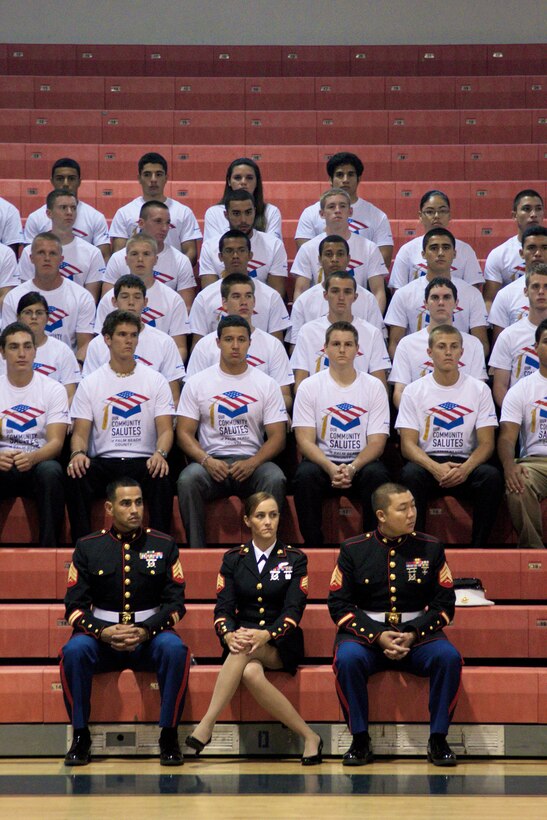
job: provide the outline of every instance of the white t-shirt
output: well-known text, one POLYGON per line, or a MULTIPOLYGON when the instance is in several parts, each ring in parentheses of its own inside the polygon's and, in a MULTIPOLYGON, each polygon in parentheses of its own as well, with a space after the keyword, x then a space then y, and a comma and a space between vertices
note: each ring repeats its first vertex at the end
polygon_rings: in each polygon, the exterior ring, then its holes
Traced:
POLYGON ((523 318, 528 316, 529 312, 529 298, 524 294, 525 282, 525 278, 521 276, 504 287, 496 294, 488 317, 490 324, 506 328, 523 318))
MULTIPOLYGON (((79 365, 73 352, 66 344, 51 336, 46 338, 45 343, 36 349, 36 356, 32 369, 42 375, 47 376, 64 385, 79 383, 82 377, 79 365)), ((6 371, 6 362, 0 355, 0 375, 4 375, 6 371)))
MULTIPOLYGON (((250 239, 253 258, 248 262, 248 275, 266 282, 269 275, 288 277, 288 267, 287 256, 283 242, 272 234, 254 230, 250 239)), ((219 241, 217 236, 203 243, 199 260, 199 276, 214 275, 220 278, 224 269, 223 264, 220 259, 218 249, 219 241)))
POLYGON ((95 304, 91 294, 84 288, 68 279, 63 279, 60 286, 52 290, 43 290, 36 286, 35 279, 30 279, 8 292, 3 302, 2 319, 3 327, 16 320, 18 303, 22 296, 31 291, 35 291, 42 294, 48 302, 49 314, 45 332, 65 343, 75 351, 77 346, 76 334, 81 333, 90 334, 94 333, 95 304))
POLYGON ((485 280, 498 282, 503 285, 509 284, 525 274, 525 264, 520 252, 522 246, 517 234, 493 249, 487 256, 485 264, 485 280))
MULTIPOLYGON (((290 360, 291 367, 295 370, 307 371, 310 375, 328 367, 329 361, 325 354, 325 337, 326 331, 331 324, 327 315, 306 324, 301 327, 295 347, 290 360)), ((359 341, 358 350, 354 363, 355 370, 367 373, 391 369, 391 363, 383 337, 379 330, 367 322, 353 316, 352 323, 358 333, 359 341)))
POLYGON ((6 245, 0 244, 0 287, 15 287, 20 284, 19 272, 16 258, 12 249, 6 245))
POLYGON ((28 453, 38 449, 47 444, 47 425, 57 423, 70 424, 67 393, 61 384, 35 371, 31 380, 26 387, 16 387, 9 382, 7 375, 0 376, 0 449, 18 449, 28 453))
POLYGON ((109 364, 105 364, 82 380, 76 391, 72 405, 72 419, 80 418, 93 422, 89 445, 89 455, 110 458, 150 457, 155 452, 157 439, 155 419, 161 416, 173 416, 175 411, 170 387, 163 376, 151 368, 138 363, 134 371, 129 377, 116 376, 109 364))
MULTIPOLYGON (((144 325, 139 335, 137 347, 134 356, 136 361, 159 372, 169 382, 183 378, 185 374, 185 369, 178 349, 172 338, 167 334, 149 325, 144 325)), ((86 377, 110 360, 110 352, 102 335, 97 335, 88 346, 83 366, 83 376, 86 377)))
POLYGON ((528 377, 519 381, 510 388, 506 395, 502 405, 500 422, 511 422, 520 425, 520 457, 539 456, 547 457, 547 380, 538 370, 528 377))
POLYGON ((384 387, 377 379, 362 372, 357 372, 354 382, 348 386, 340 386, 331 376, 328 368, 303 381, 295 398, 292 428, 304 427, 316 429, 316 444, 329 459, 336 463, 349 463, 365 448, 368 435, 382 434, 388 436, 390 419, 388 396, 384 387))
MULTIPOLYGON (((172 336, 182 335, 190 333, 188 315, 185 303, 179 294, 156 280, 153 285, 147 289, 146 294, 148 302, 141 315, 143 323, 156 327, 172 336)), ((104 321, 107 315, 116 309, 112 303, 114 296, 113 291, 109 291, 101 299, 97 307, 97 314, 95 324, 95 333, 101 333, 104 321)))
MULTIPOLYGON (((204 242, 215 237, 218 238, 230 229, 230 224, 224 215, 225 209, 225 205, 217 204, 208 208, 204 217, 204 225, 203 236, 204 242)), ((282 218, 279 209, 271 203, 267 203, 265 207, 266 227, 264 232, 273 234, 282 240, 282 218)))
POLYGON ((521 320, 504 329, 498 337, 496 341, 489 360, 489 367, 502 369, 511 372, 510 386, 520 379, 527 377, 539 370, 539 360, 534 347, 536 326, 531 323, 527 317, 523 317, 521 320))
MULTIPOLYGON (((102 281, 105 270, 104 258, 98 248, 83 240, 75 237, 71 242, 62 247, 63 260, 58 269, 64 278, 69 279, 82 287, 88 284, 102 281)), ((21 283, 35 277, 35 268, 30 258, 31 250, 30 244, 23 249, 19 262, 19 272, 21 283)))
MULTIPOLYGON (((353 212, 348 221, 349 228, 352 233, 365 237, 379 246, 394 245, 392 232, 387 215, 371 203, 359 197, 357 202, 352 205, 353 212)), ((295 234, 295 239, 310 239, 325 231, 325 220, 319 215, 320 201, 305 208, 300 217, 295 234)))
MULTIPOLYGON (((281 386, 294 384, 294 375, 290 366, 288 356, 282 343, 270 334, 258 328, 254 328, 251 337, 247 360, 248 365, 263 371, 281 386)), ((220 351, 217 345, 217 333, 214 331, 199 340, 191 354, 188 364, 186 379, 218 363, 220 358, 220 351)))
MULTIPOLYGON (((329 309, 328 301, 324 297, 324 289, 323 284, 316 284, 305 291, 297 298, 292 307, 291 316, 291 327, 286 335, 285 342, 295 345, 299 331, 303 324, 319 318, 327 314, 329 309)), ((381 312, 376 299, 367 289, 357 284, 357 298, 352 307, 353 316, 363 319, 370 323, 384 334, 385 328, 381 312)))
POLYGON ((418 445, 430 456, 453 457, 468 458, 477 446, 476 430, 483 427, 497 427, 497 418, 491 391, 485 383, 470 376, 460 373, 458 380, 453 386, 443 386, 437 383, 432 373, 409 384, 403 392, 395 426, 398 430, 411 429, 418 431, 418 445))
MULTIPOLYGON (((402 246, 398 252, 394 261, 388 285, 395 290, 421 276, 425 276, 427 272, 427 264, 422 255, 423 236, 417 236, 402 246)), ((469 244, 460 240, 456 240, 456 256, 451 266, 451 277, 462 279, 472 285, 484 283, 484 277, 474 250, 469 244)))
MULTIPOLYGON (((286 307, 278 292, 258 279, 255 279, 255 306, 253 316, 253 326, 269 333, 286 330, 290 324, 290 318, 286 307)), ((190 331, 194 334, 204 336, 216 329, 219 320, 227 314, 222 306, 221 287, 221 279, 212 283, 198 293, 192 305, 190 313, 190 331)))
MULTIPOLYGON (((429 335, 430 331, 428 327, 410 334, 402 338, 397 345, 392 368, 388 381, 407 385, 428 374, 433 372, 434 366, 427 353, 429 346, 429 335)), ((462 331, 463 351, 461 359, 458 363, 460 371, 475 378, 486 381, 488 377, 486 371, 483 346, 477 338, 462 331)))
MULTIPOLYGON (((103 214, 85 202, 78 201, 76 219, 72 229, 75 236, 97 246, 110 244, 107 222, 103 214)), ((24 230, 24 243, 31 243, 36 234, 52 230, 52 223, 46 212, 47 208, 45 204, 27 217, 24 230)))
MULTIPOLYGON (((430 317, 425 305, 425 292, 428 282, 425 276, 414 280, 396 291, 393 296, 385 316, 385 324, 405 328, 411 333, 421 329, 429 324, 430 317)), ((453 324, 461 331, 469 332, 470 328, 478 327, 487 325, 487 313, 483 298, 477 288, 460 279, 456 283, 458 295, 458 304, 453 314, 453 324)))
MULTIPOLYGON (((167 197, 164 203, 169 210, 171 227, 165 242, 179 249, 182 243, 191 240, 200 239, 202 235, 197 221, 191 209, 179 202, 167 197)), ((110 237, 129 239, 138 228, 138 222, 141 209, 145 203, 144 196, 140 196, 118 209, 112 221, 110 229, 110 237)))
MULTIPOLYGON (((154 271, 154 276, 156 280, 176 291, 195 287, 196 283, 191 263, 188 257, 176 248, 170 245, 164 245, 164 249, 158 253, 158 258, 154 271)), ((103 277, 103 281, 114 285, 120 277, 131 273, 126 261, 126 249, 122 248, 111 255, 106 267, 103 277)))
POLYGON ((200 445, 208 454, 220 456, 254 456, 264 444, 264 430, 266 425, 287 421, 287 414, 279 385, 262 371, 249 367, 241 375, 232 375, 224 372, 219 365, 214 365, 206 370, 189 378, 181 395, 177 415, 199 421, 198 438, 200 445))
POLYGON ((10 202, 0 197, 0 242, 5 245, 19 244, 23 242, 23 231, 20 213, 18 209, 10 202))
MULTIPOLYGON (((348 241, 350 252, 350 258, 348 269, 353 272, 357 284, 366 287, 369 279, 375 276, 386 277, 388 272, 385 263, 377 245, 362 235, 352 234, 348 241)), ((323 232, 300 247, 295 257, 291 270, 292 276, 301 276, 311 280, 312 284, 323 282, 323 272, 319 259, 319 245, 326 236, 323 232)))

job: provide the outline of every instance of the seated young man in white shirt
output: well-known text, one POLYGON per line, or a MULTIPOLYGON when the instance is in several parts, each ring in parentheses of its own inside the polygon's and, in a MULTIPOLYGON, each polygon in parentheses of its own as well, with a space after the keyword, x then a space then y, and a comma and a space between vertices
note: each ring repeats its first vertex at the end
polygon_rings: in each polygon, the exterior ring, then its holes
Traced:
POLYGON ((325 288, 324 297, 329 306, 328 314, 302 326, 290 360, 295 376, 295 392, 299 389, 300 384, 311 374, 328 367, 329 361, 324 346, 326 330, 335 322, 344 321, 353 324, 358 336, 358 348, 355 364, 357 370, 370 373, 381 381, 387 389, 386 370, 392 368, 383 337, 379 330, 364 320, 353 316, 352 306, 356 299, 356 283, 352 274, 346 271, 339 271, 329 274, 325 288))
MULTIPOLYGON (((154 275, 155 279, 178 293, 184 301, 189 313, 195 295, 196 283, 191 263, 187 255, 165 241, 170 231, 171 223, 169 210, 165 203, 155 200, 149 200, 142 206, 139 214, 138 227, 139 232, 152 237, 157 242, 158 256, 154 269, 154 275)), ((126 248, 124 247, 112 254, 103 276, 102 295, 111 290, 119 277, 131 273, 126 260, 126 248)))
POLYGON ((141 209, 145 202, 153 200, 165 203, 170 213, 171 226, 165 241, 187 255, 193 266, 197 259, 197 246, 196 241, 202 237, 196 218, 190 208, 169 197, 165 196, 164 192, 168 179, 168 164, 164 157, 156 152, 149 152, 140 157, 138 164, 138 180, 142 189, 142 195, 118 209, 111 223, 110 234, 114 251, 121 250, 137 229, 141 209))
MULTIPOLYGON (((222 279, 221 286, 222 306, 226 316, 239 316, 247 321, 251 330, 250 346, 247 355, 247 363, 251 366, 263 371, 280 385, 288 414, 292 407, 292 395, 291 386, 295 381, 284 346, 276 337, 252 325, 256 301, 255 296, 255 280, 244 274, 233 273, 222 279)), ((192 351, 188 365, 186 379, 219 362, 220 352, 217 343, 217 334, 215 330, 199 340, 192 351)))
POLYGON ((496 404, 501 407, 508 389, 519 380, 536 372, 540 365, 535 346, 535 337, 536 329, 547 316, 547 263, 538 263, 524 275, 524 295, 529 303, 529 310, 527 314, 501 332, 496 341, 489 362, 489 366, 493 375, 493 393, 496 404))
MULTIPOLYGON (((200 338, 215 330, 220 319, 226 315, 222 302, 221 287, 222 279, 231 274, 239 274, 248 275, 248 265, 252 258, 251 241, 248 235, 238 230, 229 230, 218 239, 218 255, 221 262, 221 277, 201 290, 194 300, 189 318, 194 348, 200 338)), ((278 292, 257 278, 254 278, 255 292, 255 307, 253 313, 253 325, 258 328, 282 341, 284 331, 291 325, 287 308, 278 292)))
MULTIPOLYGON (((389 356, 394 357, 397 344, 406 334, 420 330, 429 323, 429 315, 424 304, 425 289, 433 278, 440 276, 452 280, 451 267, 456 254, 456 240, 451 232, 442 227, 432 229, 425 234, 422 240, 422 255, 427 265, 427 273, 395 291, 385 316, 385 322, 389 329, 389 356)), ((458 303, 453 318, 454 326, 477 337, 483 345, 486 357, 489 350, 487 334, 487 323, 486 309, 480 292, 461 278, 458 282, 458 303)))
MULTIPOLYGON (((170 335, 175 342, 184 362, 187 356, 187 336, 189 332, 189 324, 188 315, 184 301, 177 293, 156 279, 154 275, 154 269, 157 262, 157 244, 153 238, 141 233, 131 238, 126 245, 126 262, 132 274, 139 277, 145 285, 148 302, 141 316, 143 322, 157 328, 170 335)), ((100 333, 107 314, 112 311, 112 297, 110 293, 105 293, 98 305, 95 326, 96 333, 100 333)))
MULTIPOLYGON (((331 272, 349 270, 351 262, 349 243, 344 238, 335 234, 331 234, 324 237, 319 244, 318 252, 320 267, 320 277, 321 281, 307 289, 294 301, 291 312, 291 326, 284 340, 291 345, 290 353, 293 351, 301 325, 326 315, 329 309, 328 302, 324 297, 326 280, 331 272)), ((352 307, 353 315, 370 323, 384 333, 385 329, 381 312, 377 302, 372 293, 361 285, 357 284, 357 298, 352 307)))
POLYGON ((207 545, 205 529, 205 501, 234 494, 244 498, 256 492, 264 491, 274 496, 280 509, 284 504, 286 479, 280 468, 271 461, 285 448, 287 412, 279 386, 266 374, 247 364, 251 333, 249 325, 242 317, 228 316, 219 322, 217 332, 220 361, 206 370, 189 378, 182 393, 178 408, 177 441, 184 454, 193 461, 180 473, 177 484, 180 509, 189 547, 205 549, 207 545))
POLYGON ((512 521, 518 535, 518 547, 544 549, 541 502, 547 495, 547 318, 536 327, 534 345, 540 367, 531 375, 515 383, 508 391, 502 405, 498 451, 504 472, 508 505, 512 521), (515 459, 515 448, 519 439, 519 457, 515 459))
POLYGON ((45 332, 70 346, 75 353, 79 362, 83 362, 87 346, 93 337, 93 330, 95 315, 95 304, 91 295, 87 290, 69 279, 63 277, 60 271, 63 259, 61 242, 55 234, 48 232, 37 234, 32 241, 30 259, 34 267, 34 276, 16 287, 6 295, 2 308, 2 324, 5 326, 16 319, 17 307, 22 296, 32 291, 40 293, 46 298, 49 306, 49 314, 45 332))
MULTIPOLYGON (((53 162, 50 180, 53 189, 61 189, 75 196, 78 202, 76 218, 72 229, 74 236, 89 242, 100 250, 106 263, 110 255, 111 249, 107 223, 104 215, 92 206, 78 199, 78 193, 81 183, 81 169, 79 163, 72 158, 64 157, 53 162)), ((30 244, 39 233, 52 232, 52 220, 47 214, 47 205, 45 204, 27 217, 23 234, 25 243, 30 244)))
MULTIPOLYGON (((494 343, 502 331, 528 314, 529 310, 528 297, 524 294, 525 281, 521 275, 517 279, 502 288, 497 294, 494 300, 488 317, 493 330, 493 337, 494 343)), ((520 254, 524 267, 524 274, 532 270, 538 263, 547 263, 547 228, 541 225, 532 225, 523 232, 520 254)))
MULTIPOLYGON (((287 254, 282 240, 273 234, 260 231, 255 228, 256 208, 253 195, 244 188, 228 192, 225 199, 225 214, 231 230, 241 231, 250 239, 252 256, 248 263, 247 273, 254 278, 257 278, 277 291, 283 299, 285 295, 288 272, 287 254)), ((199 263, 199 271, 202 287, 206 287, 222 275, 222 261, 218 255, 218 235, 204 242, 201 251, 199 263)))
MULTIPOLYGON (((352 213, 348 221, 349 227, 352 233, 365 237, 377 245, 384 259, 386 266, 390 266, 393 247, 392 232, 387 215, 371 203, 358 196, 358 189, 364 170, 363 164, 359 157, 351 152, 343 151, 333 155, 326 163, 326 171, 332 187, 346 191, 349 195, 352 213)), ((326 230, 320 210, 320 202, 307 207, 300 216, 295 235, 297 247, 301 247, 306 242, 326 230)))
POLYGON ((117 477, 131 477, 139 482, 149 506, 150 526, 163 532, 170 532, 173 496, 167 457, 173 442, 173 417, 175 410, 169 385, 161 374, 134 360, 142 322, 134 313, 118 310, 109 314, 101 330, 110 352, 110 360, 82 380, 75 394, 71 412, 73 423, 70 460, 67 469, 67 502, 73 541, 91 532, 91 508, 93 497, 104 497, 107 484, 117 477))
POLYGON ((378 247, 375 243, 360 234, 351 232, 348 221, 352 213, 350 196, 347 191, 339 189, 330 189, 323 194, 320 201, 320 215, 325 221, 325 230, 301 246, 296 255, 291 271, 295 279, 294 296, 295 300, 313 284, 321 281, 323 274, 319 260, 319 247, 322 239, 329 235, 336 234, 348 241, 351 257, 348 267, 353 271, 357 283, 369 289, 376 299, 381 313, 385 313, 386 301, 385 281, 388 271, 378 247))
POLYGON ((407 461, 401 473, 401 480, 411 491, 416 502, 417 516, 416 528, 425 532, 425 518, 428 499, 447 494, 470 499, 473 507, 472 546, 485 548, 503 495, 503 481, 499 470, 488 462, 494 451, 494 436, 497 420, 491 392, 485 383, 460 372, 458 364, 462 354, 462 334, 452 325, 438 325, 430 333, 428 354, 434 365, 433 372, 408 385, 403 392, 395 425, 400 434, 402 455, 407 461))
MULTIPOLYGON (((395 258, 389 281, 390 288, 397 289, 426 274, 427 266, 422 255, 422 236, 417 236, 402 246, 398 252, 395 258)), ((426 232, 439 227, 447 228, 451 218, 449 197, 444 192, 437 190, 430 190, 423 195, 420 201, 418 217, 426 232)), ((456 240, 456 256, 451 265, 451 275, 455 278, 461 278, 469 284, 482 286, 484 282, 484 277, 474 250, 469 244, 461 240, 456 240)))
POLYGON ((539 193, 532 189, 526 189, 519 192, 514 198, 511 215, 517 226, 517 234, 491 250, 486 259, 485 268, 484 300, 489 311, 495 298, 502 288, 521 277, 526 272, 521 253, 523 232, 530 227, 543 224, 544 206, 543 200, 539 193))
MULTIPOLYGON (((406 386, 412 382, 432 372, 434 365, 427 353, 429 346, 429 333, 436 325, 453 325, 453 316, 458 304, 458 297, 456 283, 443 277, 434 277, 426 287, 424 304, 429 314, 430 320, 427 326, 402 338, 397 345, 392 368, 388 380, 394 386, 392 399, 395 407, 399 407, 401 396, 406 386)), ((487 375, 482 344, 476 337, 461 331, 463 349, 462 356, 458 364, 460 371, 479 379, 486 381, 487 375)))
MULTIPOLYGON (((74 234, 74 226, 77 215, 78 202, 75 195, 63 189, 55 189, 48 194, 46 200, 46 216, 51 222, 51 230, 59 239, 62 246, 63 260, 60 267, 61 275, 88 290, 96 303, 99 299, 105 267, 103 256, 98 248, 74 234)), ((31 247, 27 246, 23 250, 19 262, 19 274, 22 283, 34 277, 34 266, 30 258, 31 247)))
POLYGON ((386 466, 380 461, 389 433, 389 404, 386 390, 379 380, 357 370, 355 366, 359 342, 357 332, 350 322, 338 321, 329 326, 325 336, 324 347, 328 360, 328 367, 303 381, 295 399, 293 425, 298 446, 303 458, 294 475, 294 495, 300 530, 306 547, 320 547, 324 542, 322 523, 322 509, 324 496, 341 494, 357 497, 361 503, 365 530, 373 529, 375 520, 370 499, 375 489, 390 479, 386 466))
POLYGON ((20 496, 29 497, 35 501, 38 510, 39 528, 38 546, 53 548, 59 546, 59 537, 64 518, 64 491, 63 472, 59 461, 68 425, 70 420, 67 395, 62 385, 33 370, 36 348, 33 332, 23 323, 15 322, 5 327, 0 337, 0 350, 6 366, 6 373, 0 377, 0 499, 20 496))
MULTIPOLYGON (((143 322, 134 356, 136 361, 155 370, 165 377, 171 389, 175 407, 180 397, 180 382, 185 373, 185 368, 178 349, 173 339, 168 334, 149 324, 143 322)), ((110 294, 111 298, 112 310, 128 311, 141 318, 148 303, 146 287, 141 278, 132 274, 128 274, 119 278, 110 294)), ((83 377, 87 376, 109 361, 110 351, 101 333, 94 338, 88 347, 83 367, 83 377)))

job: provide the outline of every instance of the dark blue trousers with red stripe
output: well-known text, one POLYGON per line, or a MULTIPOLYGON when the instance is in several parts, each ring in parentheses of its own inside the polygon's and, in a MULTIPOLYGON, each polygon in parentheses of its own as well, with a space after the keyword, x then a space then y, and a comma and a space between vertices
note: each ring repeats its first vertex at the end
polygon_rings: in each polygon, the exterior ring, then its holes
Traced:
POLYGON ((349 638, 337 645, 333 666, 336 677, 337 693, 351 734, 368 731, 368 700, 367 683, 370 675, 385 670, 399 670, 430 678, 429 712, 431 733, 447 734, 455 707, 460 686, 462 659, 456 648, 446 639, 441 638, 413 646, 406 657, 398 661, 388 659, 379 647, 364 645, 355 640, 349 638))
POLYGON ((89 721, 91 693, 93 676, 98 673, 128 669, 135 671, 154 671, 157 675, 161 698, 160 727, 176 727, 180 720, 187 691, 190 657, 187 647, 175 632, 165 631, 139 646, 132 652, 117 651, 95 638, 82 634, 74 634, 61 651, 61 678, 66 708, 74 730, 86 727, 89 721))

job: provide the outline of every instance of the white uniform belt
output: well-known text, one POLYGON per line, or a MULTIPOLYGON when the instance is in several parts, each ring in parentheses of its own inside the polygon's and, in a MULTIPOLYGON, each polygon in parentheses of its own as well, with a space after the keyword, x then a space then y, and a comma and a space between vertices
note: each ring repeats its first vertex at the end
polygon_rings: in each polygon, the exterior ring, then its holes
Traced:
POLYGON ((138 611, 126 612, 121 612, 105 610, 97 607, 92 607, 92 611, 94 615, 102 620, 112 623, 138 623, 144 621, 158 612, 159 612, 159 607, 155 607, 150 609, 138 611))
POLYGON ((403 612, 387 612, 367 611, 363 612, 370 618, 375 621, 385 623, 404 623, 410 621, 423 614, 424 610, 419 611, 403 612))

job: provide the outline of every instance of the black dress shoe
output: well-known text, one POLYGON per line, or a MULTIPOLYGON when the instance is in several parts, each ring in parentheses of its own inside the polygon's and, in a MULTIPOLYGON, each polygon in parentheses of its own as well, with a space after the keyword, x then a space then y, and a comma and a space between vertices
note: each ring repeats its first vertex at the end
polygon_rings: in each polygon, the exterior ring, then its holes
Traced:
POLYGON ((373 761, 373 754, 370 737, 368 733, 361 739, 357 740, 354 738, 350 747, 344 755, 342 760, 343 766, 363 766, 373 761))
POLYGON ((91 759, 90 753, 91 743, 91 737, 88 728, 74 731, 72 744, 64 759, 65 766, 84 766, 90 763, 91 759))
POLYGON ((310 766, 317 765, 322 763, 322 757, 323 741, 321 738, 320 740, 316 754, 307 756, 302 755, 301 760, 301 764, 304 766, 310 766))
POLYGON ((437 766, 446 767, 452 767, 457 765, 457 759, 455 754, 451 749, 446 740, 445 736, 441 734, 432 734, 429 739, 427 753, 428 761, 437 766))
POLYGON ((179 743, 176 729, 162 729, 159 740, 160 752, 160 765, 165 766, 180 766, 184 764, 184 758, 179 743))
POLYGON ((205 747, 211 743, 211 738, 205 743, 201 741, 192 735, 189 735, 185 740, 185 745, 195 750, 197 756, 203 751, 205 747))

